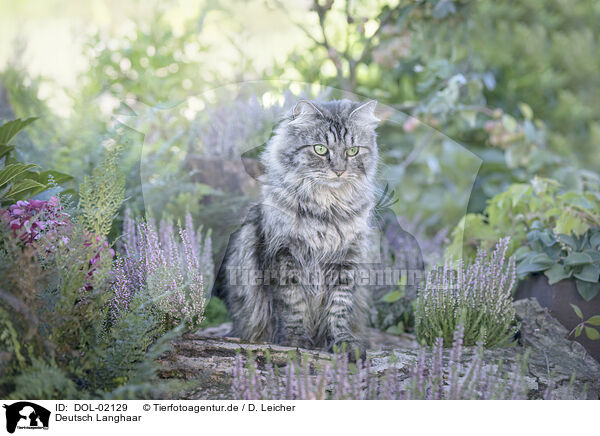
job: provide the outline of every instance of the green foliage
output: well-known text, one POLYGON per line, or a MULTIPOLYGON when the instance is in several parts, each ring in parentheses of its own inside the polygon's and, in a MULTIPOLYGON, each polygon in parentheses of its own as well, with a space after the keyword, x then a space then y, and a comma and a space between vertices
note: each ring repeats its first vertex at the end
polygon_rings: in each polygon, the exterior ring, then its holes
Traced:
POLYGON ((578 292, 588 302, 600 292, 599 278, 600 274, 600 184, 597 177, 591 177, 583 192, 564 191, 555 180, 536 178, 527 184, 513 184, 504 192, 492 198, 483 214, 467 214, 452 233, 452 242, 446 252, 448 258, 462 254, 465 258, 472 258, 476 246, 486 248, 492 244, 497 234, 511 234, 510 254, 515 254, 517 262, 517 273, 520 280, 532 273, 544 272, 551 285, 569 277, 576 281, 578 292))
POLYGON ((489 1, 473 2, 469 17, 469 24, 460 33, 465 35, 466 43, 472 51, 470 55, 478 58, 479 68, 494 72, 496 87, 484 90, 490 106, 503 108, 514 115, 518 112, 519 102, 526 102, 549 127, 548 148, 564 156, 575 155, 581 167, 595 170, 600 167, 600 157, 597 152, 598 143, 600 103, 600 91, 597 85, 597 74, 600 69, 600 58, 589 55, 598 49, 599 39, 597 30, 600 17, 600 11, 595 3, 584 0, 564 2, 560 0, 530 0, 513 4, 489 1))
POLYGON ((583 314, 581 310, 577 305, 571 304, 571 305, 578 318, 582 321, 576 326, 575 326, 569 334, 570 335, 574 334, 574 337, 579 337, 582 333, 584 331, 588 339, 592 340, 596 340, 600 339, 600 333, 596 327, 600 326, 600 315, 595 315, 586 320, 584 320, 583 314))
POLYGON ((42 192, 53 186, 60 184, 73 178, 69 175, 55 171, 48 171, 40 172, 35 169, 39 166, 33 164, 28 164, 20 162, 11 155, 15 149, 15 145, 10 145, 11 140, 22 130, 36 120, 36 118, 29 118, 24 120, 18 119, 7 122, 0 126, 0 160, 3 159, 3 166, 0 170, 0 205, 14 203, 19 200, 24 200, 42 192))
POLYGON ((3 351, 0 356, 0 370, 2 367, 4 362, 12 359, 14 354, 17 365, 22 365, 25 363, 21 348, 18 335, 7 311, 0 307, 0 347, 3 351))
POLYGON ((8 399, 55 399, 78 398, 76 384, 66 376, 65 372, 58 367, 54 362, 49 363, 42 359, 33 357, 30 365, 16 376, 14 380, 14 391, 9 395, 8 399))
POLYGON ((600 178, 591 174, 582 192, 563 190, 559 183, 551 179, 535 178, 529 183, 511 185, 502 193, 491 198, 483 214, 467 214, 451 233, 452 241, 446 252, 448 258, 463 257, 467 259, 472 258, 477 247, 490 248, 495 241, 498 235, 511 235, 509 255, 527 242, 527 234, 536 229, 549 229, 555 234, 583 236, 590 228, 600 227, 600 178))
POLYGON ((291 70, 307 81, 373 97, 395 109, 409 113, 423 123, 442 132, 483 160, 481 168, 471 153, 459 153, 449 140, 412 120, 399 115, 391 116, 392 125, 379 128, 379 144, 393 144, 393 150, 383 149, 384 177, 396 184, 401 200, 397 211, 408 217, 421 216, 430 234, 445 226, 454 227, 465 212, 482 212, 489 198, 504 191, 512 183, 526 183, 535 175, 554 178, 569 189, 581 190, 585 182, 582 167, 595 170, 598 166, 598 101, 595 71, 600 68, 599 60, 589 55, 597 44, 596 26, 598 11, 592 3, 581 0, 567 4, 558 0, 536 0, 515 5, 490 1, 431 1, 370 3, 344 1, 312 3, 313 27, 305 20, 297 25, 312 40, 309 49, 295 52, 284 66, 274 71, 274 77, 291 70), (403 123, 405 133, 396 126, 403 123))
MULTIPOLYGON (((41 233, 35 247, 22 247, 2 225, 0 251, 0 316, 2 353, 0 353, 0 396, 8 398, 64 399, 69 398, 139 398, 156 396, 175 386, 157 380, 158 358, 168 349, 174 338, 181 333, 181 326, 166 332, 158 316, 151 309, 151 304, 140 297, 132 301, 127 312, 115 322, 109 320, 107 302, 112 296, 112 255, 100 238, 90 239, 89 227, 83 225, 91 221, 72 216, 67 224, 41 233)), ((96 214, 99 231, 106 232, 110 223, 102 223, 106 216, 112 216, 122 200, 122 178, 103 194, 90 193, 92 187, 103 187, 102 176, 97 171, 84 187, 84 203, 87 210, 107 210, 107 206, 92 203, 108 199, 113 212, 96 214)), ((114 151, 108 157, 102 170, 117 179, 117 155, 114 151)))
POLYGON ((3 244, 4 253, 1 272, 3 286, 0 292, 0 298, 9 305, 8 310, 0 312, 1 323, 13 327, 0 337, 3 343, 12 343, 12 357, 5 365, 4 375, 0 379, 0 391, 3 397, 53 399, 78 398, 138 398, 157 395, 170 387, 156 380, 157 360, 168 348, 173 339, 182 332, 180 327, 168 332, 163 331, 159 318, 145 301, 134 299, 130 310, 115 323, 108 323, 106 313, 110 287, 111 260, 107 250, 99 251, 100 256, 92 266, 89 260, 98 253, 98 246, 84 244, 86 230, 78 225, 68 232, 60 235, 69 239, 68 244, 57 244, 54 253, 43 249, 36 255, 28 255, 6 238, 3 244), (20 274, 33 274, 33 280, 23 279, 20 274), (27 344, 24 351, 14 344, 27 344), (20 273, 13 274, 18 266, 20 273))
POLYGON ((550 285, 554 284, 562 280, 571 278, 575 280, 578 292, 584 300, 589 301, 598 295, 600 291, 600 228, 590 228, 580 236, 561 233, 556 234, 553 230, 541 227, 540 222, 535 222, 531 230, 527 235, 527 245, 518 249, 516 254, 517 260, 517 273, 521 279, 530 273, 543 272, 546 276, 550 285))
POLYGON ((208 327, 221 325, 225 322, 229 321, 228 314, 225 304, 219 298, 215 297, 211 297, 208 301, 205 308, 204 313, 204 319, 200 325, 200 327, 208 327))
POLYGON ((401 283, 399 288, 386 293, 373 303, 376 310, 376 315, 372 321, 374 326, 391 334, 399 335, 403 333, 407 330, 411 330, 414 326, 414 313, 416 302, 416 296, 412 287, 407 287, 401 283))
POLYGON ((84 181, 80 187, 80 207, 82 211, 82 220, 86 228, 95 235, 106 236, 109 234, 114 219, 124 199, 125 191, 125 178, 118 167, 117 162, 121 149, 119 145, 115 145, 113 148, 109 149, 102 165, 94 170, 91 177, 85 177, 84 181))

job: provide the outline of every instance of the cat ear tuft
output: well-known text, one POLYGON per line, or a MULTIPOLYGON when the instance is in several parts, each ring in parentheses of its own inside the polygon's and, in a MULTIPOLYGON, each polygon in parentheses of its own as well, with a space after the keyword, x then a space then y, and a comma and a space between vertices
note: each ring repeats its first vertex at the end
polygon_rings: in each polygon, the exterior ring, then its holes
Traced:
POLYGON ((292 110, 292 119, 294 120, 299 117, 306 115, 316 115, 323 116, 322 112, 317 108, 315 104, 314 104, 308 100, 299 100, 292 110))
POLYGON ((376 124, 381 120, 375 116, 375 109, 377 104, 377 100, 371 100, 361 105, 352 111, 349 117, 366 124, 376 124))

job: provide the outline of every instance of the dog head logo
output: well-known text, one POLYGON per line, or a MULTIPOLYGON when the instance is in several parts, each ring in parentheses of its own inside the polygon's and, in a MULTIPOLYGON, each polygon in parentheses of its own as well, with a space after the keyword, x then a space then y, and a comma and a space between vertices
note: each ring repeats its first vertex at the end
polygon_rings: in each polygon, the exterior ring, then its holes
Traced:
POLYGON ((50 411, 34 403, 24 401, 20 402, 17 402, 10 405, 2 405, 6 410, 6 428, 9 433, 14 433, 17 427, 20 429, 47 429, 49 424, 50 411))

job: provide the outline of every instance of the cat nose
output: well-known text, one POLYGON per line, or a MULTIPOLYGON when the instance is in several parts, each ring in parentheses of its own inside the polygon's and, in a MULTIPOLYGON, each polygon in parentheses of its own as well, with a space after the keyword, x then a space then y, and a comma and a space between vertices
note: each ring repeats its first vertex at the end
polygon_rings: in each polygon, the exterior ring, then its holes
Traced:
POLYGON ((346 171, 342 169, 343 170, 337 170, 335 169, 333 170, 335 174, 339 177, 346 171))

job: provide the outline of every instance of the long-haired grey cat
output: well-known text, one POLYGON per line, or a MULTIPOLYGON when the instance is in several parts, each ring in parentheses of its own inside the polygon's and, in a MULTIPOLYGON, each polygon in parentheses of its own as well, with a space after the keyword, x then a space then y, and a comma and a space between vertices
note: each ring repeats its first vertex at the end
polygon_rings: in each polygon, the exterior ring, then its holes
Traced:
POLYGON ((247 341, 264 341, 297 347, 332 349, 345 343, 364 352, 367 342, 365 331, 368 319, 368 295, 366 289, 355 284, 351 272, 366 261, 375 195, 375 176, 378 158, 375 129, 378 121, 374 114, 376 102, 358 103, 344 100, 321 103, 301 100, 276 128, 261 157, 264 170, 260 203, 251 207, 247 220, 231 237, 217 280, 216 295, 224 299, 233 320, 233 334, 247 341))

